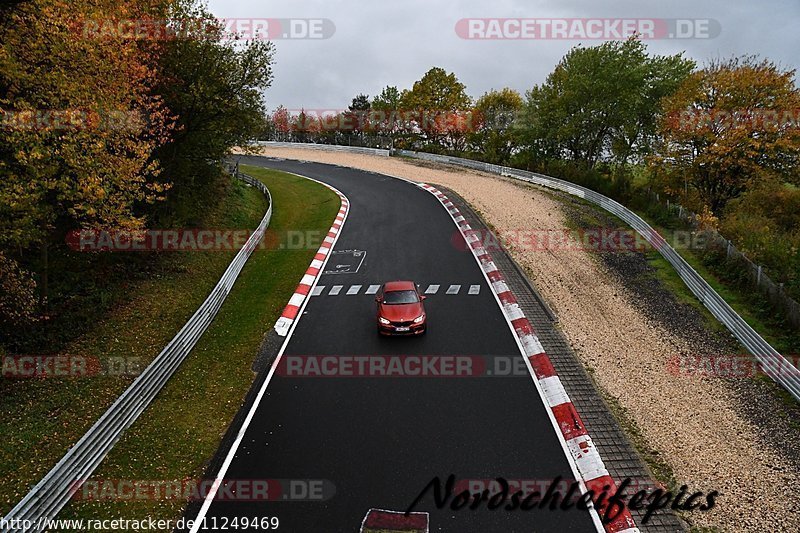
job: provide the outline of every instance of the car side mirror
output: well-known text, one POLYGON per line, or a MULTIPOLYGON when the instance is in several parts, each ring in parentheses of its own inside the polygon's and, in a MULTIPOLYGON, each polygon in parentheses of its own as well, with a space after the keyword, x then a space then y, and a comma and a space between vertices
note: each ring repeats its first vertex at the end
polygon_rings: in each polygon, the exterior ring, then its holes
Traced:
POLYGON ((382 299, 381 300, 381 296, 376 296, 375 299, 376 302, 380 303, 382 299))
POLYGON ((420 295, 420 300, 423 301, 421 300, 426 300, 427 298, 428 297, 424 295, 420 295))

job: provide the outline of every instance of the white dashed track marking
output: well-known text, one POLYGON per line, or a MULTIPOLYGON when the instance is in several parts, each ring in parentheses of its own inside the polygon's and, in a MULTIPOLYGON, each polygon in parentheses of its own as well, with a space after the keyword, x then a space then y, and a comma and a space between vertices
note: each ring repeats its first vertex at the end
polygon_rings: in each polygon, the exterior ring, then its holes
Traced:
MULTIPOLYGON (((349 285, 336 285, 328 287, 324 285, 316 285, 309 295, 314 296, 330 296, 353 295, 373 295, 377 293, 382 285, 378 284, 370 284, 366 290, 362 290, 364 285, 359 284, 349 285)), ((448 289, 442 294, 451 296, 461 294, 462 284, 443 285, 439 284, 429 284, 422 294, 428 295, 436 295, 444 285, 448 289)), ((472 296, 479 295, 481 290, 481 285, 477 284, 470 284, 466 294, 472 296)))

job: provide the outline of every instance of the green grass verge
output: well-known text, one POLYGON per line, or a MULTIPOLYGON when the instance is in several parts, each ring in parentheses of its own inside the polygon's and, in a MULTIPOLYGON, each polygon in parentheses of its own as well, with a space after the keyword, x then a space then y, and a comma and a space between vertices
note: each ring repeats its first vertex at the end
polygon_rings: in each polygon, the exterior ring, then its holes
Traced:
MULTIPOLYGON (((96 472, 94 480, 180 480, 200 475, 242 402, 255 376, 250 368, 264 334, 271 328, 313 257, 340 206, 338 195, 317 183, 277 171, 249 168, 244 170, 269 186, 275 205, 270 231, 283 235, 290 230, 316 232, 320 240, 300 250, 257 250, 251 257, 218 315, 195 349, 143 416, 130 428, 96 472)), ((23 495, 28 484, 39 479, 102 413, 127 385, 131 379, 89 378, 80 380, 44 380, 19 384, 14 398, 2 399, 10 408, 0 412, 0 429, 6 437, 0 445, 0 471, 7 481, 1 489, 4 513, 23 495)), ((105 357, 142 355, 148 362, 161 350, 208 294, 234 254, 193 253, 180 258, 184 272, 141 284, 134 289, 140 296, 113 313, 75 343, 70 352, 105 357)), ((63 518, 176 518, 186 502, 178 500, 116 500, 99 502, 74 501, 61 513, 63 518)), ((266 209, 266 200, 258 191, 237 184, 221 207, 217 227, 255 228, 266 209)))
MULTIPOLYGON (((760 298, 751 291, 727 283, 716 274, 704 261, 701 251, 685 248, 677 249, 680 255, 744 320, 778 351, 784 353, 797 353, 799 347, 800 335, 788 329, 777 318, 774 311, 763 305, 760 298)), ((728 331, 694 295, 681 279, 673 267, 656 250, 651 250, 646 253, 648 262, 653 266, 655 277, 663 283, 677 295, 680 301, 688 303, 700 310, 712 328, 728 331)), ((668 235, 672 228, 666 228, 646 213, 636 212, 642 218, 662 235, 668 235)))

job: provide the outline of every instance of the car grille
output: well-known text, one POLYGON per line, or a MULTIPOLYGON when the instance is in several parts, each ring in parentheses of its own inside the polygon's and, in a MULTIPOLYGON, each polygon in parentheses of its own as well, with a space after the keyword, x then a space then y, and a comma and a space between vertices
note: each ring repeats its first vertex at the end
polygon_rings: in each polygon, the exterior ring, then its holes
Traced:
POLYGON ((411 321, 403 321, 401 322, 392 322, 392 325, 395 326, 403 327, 408 326, 410 326, 414 323, 411 321))

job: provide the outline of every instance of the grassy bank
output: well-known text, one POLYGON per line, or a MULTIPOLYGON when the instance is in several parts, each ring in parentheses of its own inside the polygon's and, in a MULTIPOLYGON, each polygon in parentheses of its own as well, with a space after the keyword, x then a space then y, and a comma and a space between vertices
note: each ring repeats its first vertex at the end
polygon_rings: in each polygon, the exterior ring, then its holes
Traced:
MULTIPOLYGON (((757 289, 732 282, 725 275, 724 265, 719 265, 701 249, 679 248, 678 252, 740 316, 777 350, 785 354, 794 354, 800 350, 800 333, 790 327, 783 318, 757 289)), ((655 270, 657 278, 674 291, 681 300, 691 304, 701 310, 715 328, 725 329, 690 291, 682 281, 673 267, 655 249, 647 252, 648 260, 655 270)), ((646 211, 640 210, 636 212, 663 236, 670 235, 673 230, 690 230, 691 228, 675 220, 665 220, 646 211)))
MULTIPOLYGON (((317 242, 301 250, 280 250, 273 247, 255 251, 214 322, 189 357, 144 415, 125 435, 97 471, 95 479, 134 480, 177 480, 199 475, 217 447, 221 438, 255 377, 250 368, 262 338, 275 321, 316 251, 317 242)), ((131 379, 111 378, 18 383, 16 397, 2 400, 10 406, 0 414, 0 430, 7 436, 2 445, 2 473, 8 481, 1 490, 4 512, 23 495, 27 485, 41 477, 120 393, 131 379)), ((216 252, 185 254, 182 271, 135 287, 140 296, 111 314, 70 347, 70 353, 88 353, 105 357, 122 354, 152 359, 205 298, 233 256, 216 252)), ((251 169, 245 170, 266 182, 272 193, 276 209, 269 229, 275 236, 291 231, 314 231, 323 236, 339 208, 339 197, 317 183, 274 171, 251 169)), ((173 519, 184 506, 184 501, 113 501, 99 503, 73 502, 61 515, 89 518, 114 517, 143 518, 149 515, 173 519)), ((258 191, 237 184, 220 209, 221 217, 213 227, 255 228, 266 209, 266 202, 258 191)))

